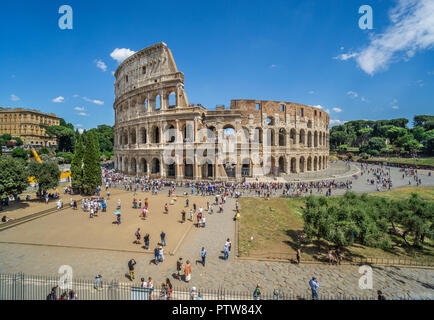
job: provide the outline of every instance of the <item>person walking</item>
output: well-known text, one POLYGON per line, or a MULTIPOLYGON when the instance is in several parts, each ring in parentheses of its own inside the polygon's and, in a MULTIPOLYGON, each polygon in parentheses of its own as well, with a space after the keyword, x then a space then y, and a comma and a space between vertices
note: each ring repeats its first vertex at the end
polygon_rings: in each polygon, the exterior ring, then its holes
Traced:
POLYGON ((229 253, 231 250, 231 242, 229 238, 226 240, 225 246, 229 247, 228 248, 229 253))
POLYGON ((182 257, 180 257, 177 262, 176 264, 177 274, 177 279, 180 280, 181 278, 181 273, 183 261, 182 263, 182 257))
POLYGON ((185 276, 185 281, 188 282, 191 280, 191 271, 192 273, 190 262, 191 261, 187 260, 185 266, 184 272, 185 276))
POLYGON ((135 233, 135 235, 136 239, 134 243, 136 244, 140 244, 141 236, 140 228, 139 227, 135 233))
POLYGON ((181 213, 182 217, 182 223, 185 223, 186 215, 185 209, 184 211, 183 209, 181 213))
POLYGON ((316 277, 312 277, 312 278, 309 282, 309 284, 311 288, 312 296, 312 300, 317 300, 319 299, 317 289, 318 291, 319 285, 318 281, 316 277))
POLYGON ((137 262, 133 259, 131 259, 128 263, 130 279, 130 281, 133 281, 135 277, 135 274, 134 267, 136 263, 137 262))
POLYGON ((227 244, 225 244, 223 252, 224 254, 224 260, 228 260, 229 256, 229 248, 227 244))
POLYGON ((254 300, 260 300, 261 293, 261 289, 260 284, 257 284, 257 285, 254 291, 253 296, 254 300))
POLYGON ((144 236, 145 250, 149 250, 150 240, 150 236, 151 235, 147 234, 144 236))
POLYGON ((206 257, 207 251, 203 246, 201 250, 201 255, 202 263, 203 267, 205 267, 206 257))
POLYGON ((154 261, 157 266, 158 266, 159 262, 159 259, 160 251, 158 247, 158 246, 154 248, 154 261))
POLYGON ((298 248, 296 254, 297 264, 300 264, 301 258, 301 250, 302 249, 298 248))
POLYGON ((377 300, 386 300, 386 298, 383 294, 381 290, 378 290, 377 293, 377 300))
POLYGON ((161 240, 161 244, 162 246, 166 246, 166 235, 163 230, 160 235, 161 240))

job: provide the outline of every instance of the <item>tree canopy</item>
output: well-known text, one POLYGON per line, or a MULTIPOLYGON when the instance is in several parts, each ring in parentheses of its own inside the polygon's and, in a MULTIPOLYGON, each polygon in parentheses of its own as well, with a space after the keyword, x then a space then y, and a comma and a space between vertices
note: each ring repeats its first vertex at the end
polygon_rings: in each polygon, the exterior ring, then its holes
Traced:
POLYGON ((23 162, 16 159, 4 156, 0 156, 0 198, 5 198, 11 194, 19 194, 23 192, 29 185, 28 176, 28 172, 25 167, 23 162))

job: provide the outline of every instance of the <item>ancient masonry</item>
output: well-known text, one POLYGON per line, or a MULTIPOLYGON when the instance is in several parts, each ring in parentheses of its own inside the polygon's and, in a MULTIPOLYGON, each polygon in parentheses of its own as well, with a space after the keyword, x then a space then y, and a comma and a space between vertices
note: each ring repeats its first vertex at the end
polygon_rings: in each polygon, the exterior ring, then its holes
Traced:
POLYGON ((181 180, 199 179, 247 181, 263 176, 291 178, 291 174, 323 170, 327 168, 329 152, 329 118, 327 113, 318 108, 290 102, 253 100, 232 100, 230 110, 222 106, 210 111, 201 105, 189 104, 184 88, 184 75, 177 68, 171 52, 164 43, 158 43, 136 53, 125 60, 116 71, 115 94, 116 98, 113 106, 115 111, 115 168, 120 172, 133 175, 141 175, 181 180), (237 144, 231 152, 225 152, 228 141, 233 141, 237 144), (168 161, 168 156, 175 160, 168 161), (192 158, 187 155, 195 154, 192 158))

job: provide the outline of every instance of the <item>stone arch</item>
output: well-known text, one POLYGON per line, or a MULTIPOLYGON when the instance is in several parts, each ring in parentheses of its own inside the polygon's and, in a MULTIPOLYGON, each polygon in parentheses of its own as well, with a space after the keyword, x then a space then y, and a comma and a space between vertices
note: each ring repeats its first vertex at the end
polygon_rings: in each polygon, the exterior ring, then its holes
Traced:
POLYGON ((160 94, 156 94, 154 100, 155 101, 154 110, 157 111, 162 109, 161 107, 162 101, 161 96, 160 94))
POLYGON ((169 108, 177 107, 176 106, 176 95, 174 91, 173 91, 168 94, 168 104, 169 108))
POLYGON ((305 143, 306 137, 305 131, 304 129, 300 129, 299 136, 299 144, 303 145, 304 147, 305 143))
POLYGON ((307 147, 310 147, 308 148, 312 147, 312 132, 310 131, 308 131, 307 136, 307 147))
POLYGON ((314 147, 318 147, 318 133, 316 130, 314 133, 314 147))
POLYGON ((153 158, 152 160, 152 164, 151 173, 154 174, 159 174, 161 171, 161 164, 159 159, 157 158, 153 158))
POLYGON ((279 131, 279 146, 286 146, 286 130, 284 128, 280 128, 279 131))
POLYGON ((278 162, 278 170, 279 174, 282 173, 286 173, 286 161, 285 157, 281 156, 280 155, 278 162))
POLYGON ((140 137, 141 137, 140 141, 142 144, 146 144, 147 142, 147 131, 145 127, 142 127, 140 130, 140 137))
POLYGON ((167 143, 174 143, 176 140, 176 130, 173 124, 168 127, 167 134, 167 143))
POLYGON ((242 158, 241 171, 241 176, 244 177, 251 177, 252 175, 251 164, 251 160, 248 158, 244 158, 243 160, 242 158))
POLYGON ((297 173, 297 168, 296 163, 297 165, 297 159, 293 157, 292 159, 291 157, 291 165, 290 172, 293 173, 297 173))
POLYGON ((141 158, 140 163, 140 167, 143 173, 147 173, 148 171, 147 160, 145 158, 141 158))
POLYGON ((310 155, 307 159, 307 171, 312 171, 312 158, 310 155))
POLYGON ((318 160, 317 156, 314 156, 313 166, 313 170, 316 171, 318 170, 318 160))
POLYGON ((152 130, 152 143, 160 143, 160 128, 158 126, 154 126, 152 130))
POLYGON ((130 167, 130 171, 132 174, 136 174, 137 172, 137 167, 136 158, 132 157, 134 158, 131 158, 130 167))
POLYGON ((129 139, 131 143, 132 144, 136 144, 136 130, 135 128, 131 128, 130 131, 130 139, 129 139))
POLYGON ((305 171, 305 160, 304 156, 301 156, 299 160, 299 172, 301 172, 301 173, 305 171))
POLYGON ((202 177, 203 178, 213 178, 214 176, 214 165, 210 159, 206 159, 204 164, 201 165, 202 177))
POLYGON ((293 127, 290 131, 290 137, 292 145, 296 145, 297 143, 296 135, 296 131, 293 127))

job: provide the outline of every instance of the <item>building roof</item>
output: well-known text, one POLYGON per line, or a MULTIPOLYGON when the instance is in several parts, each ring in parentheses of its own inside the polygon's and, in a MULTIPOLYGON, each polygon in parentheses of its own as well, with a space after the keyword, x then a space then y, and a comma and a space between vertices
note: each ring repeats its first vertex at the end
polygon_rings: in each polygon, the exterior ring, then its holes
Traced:
POLYGON ((9 108, 1 107, 0 105, 0 112, 30 112, 52 117, 59 118, 56 114, 52 113, 45 113, 38 110, 21 108, 9 108))

